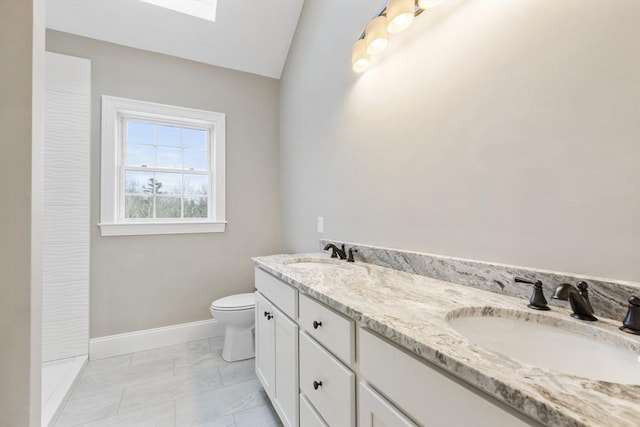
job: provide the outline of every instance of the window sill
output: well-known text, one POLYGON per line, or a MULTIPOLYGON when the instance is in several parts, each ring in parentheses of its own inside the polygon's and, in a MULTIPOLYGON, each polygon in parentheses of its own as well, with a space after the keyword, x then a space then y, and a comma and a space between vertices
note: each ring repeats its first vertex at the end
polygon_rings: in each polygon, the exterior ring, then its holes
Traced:
POLYGON ((101 236, 119 236, 142 235, 185 234, 206 233, 213 233, 224 232, 226 227, 226 222, 185 222, 183 223, 104 223, 98 224, 101 230, 101 236))

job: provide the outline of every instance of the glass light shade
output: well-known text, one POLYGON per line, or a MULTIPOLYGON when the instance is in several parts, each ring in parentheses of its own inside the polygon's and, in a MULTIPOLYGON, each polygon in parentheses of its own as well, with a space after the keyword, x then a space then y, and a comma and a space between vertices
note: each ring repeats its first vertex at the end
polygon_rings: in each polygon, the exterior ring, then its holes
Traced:
POLYGON ((360 73, 364 72, 370 65, 370 61, 369 56, 367 53, 367 44, 366 39, 360 39, 353 45, 352 60, 352 67, 354 72, 360 73))
POLYGON ((366 37, 365 37, 367 45, 367 53, 370 55, 374 55, 383 51, 386 47, 388 43, 388 35, 386 27, 387 23, 387 20, 385 16, 379 16, 371 21, 367 26, 365 31, 366 37))
POLYGON ((444 0, 419 0, 419 7, 423 9, 427 9, 436 7, 444 2, 444 0))
POLYGON ((388 2, 386 14, 387 18, 387 31, 392 34, 397 33, 407 28, 412 22, 414 18, 415 6, 414 0, 389 0, 388 2))

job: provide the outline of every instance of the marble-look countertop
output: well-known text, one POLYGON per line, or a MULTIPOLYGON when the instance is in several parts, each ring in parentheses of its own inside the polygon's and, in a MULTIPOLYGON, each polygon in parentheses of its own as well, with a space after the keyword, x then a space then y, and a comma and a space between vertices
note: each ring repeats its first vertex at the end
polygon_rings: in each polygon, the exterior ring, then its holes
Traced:
POLYGON ((544 315, 544 323, 559 326, 628 348, 640 355, 640 338, 617 330, 621 322, 602 318, 598 322, 588 323, 570 318, 567 309, 557 308, 543 313, 528 309, 526 300, 498 294, 362 262, 330 264, 295 264, 300 261, 329 260, 326 254, 306 254, 280 255, 253 258, 255 265, 376 332, 423 359, 441 368, 544 425, 553 426, 640 426, 640 385, 625 385, 582 378, 526 364, 483 348, 456 332, 446 321, 453 317, 469 315, 490 315, 516 318, 535 321, 544 315))

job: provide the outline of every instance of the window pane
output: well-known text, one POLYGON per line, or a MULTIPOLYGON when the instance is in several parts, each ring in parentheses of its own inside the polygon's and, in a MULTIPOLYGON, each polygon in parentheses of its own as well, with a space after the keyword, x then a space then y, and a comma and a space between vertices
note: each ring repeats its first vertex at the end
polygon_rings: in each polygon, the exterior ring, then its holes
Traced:
POLYGON ((189 170, 207 170, 207 151, 184 150, 184 169, 189 170))
POLYGON ((154 174, 151 172, 125 171, 125 193, 153 193, 154 174))
POLYGON ((127 165, 141 167, 141 166, 152 167, 154 166, 154 147, 150 145, 133 145, 129 144, 127 147, 127 165))
POLYGON ((146 123, 131 121, 127 121, 127 142, 131 144, 153 144, 153 125, 146 123))
POLYGON ((208 175, 184 174, 184 194, 197 194, 208 195, 208 175))
POLYGON ((183 145, 185 148, 198 149, 207 149, 207 136, 208 132, 204 130, 190 129, 183 129, 183 145))
POLYGON ((207 198, 203 197, 193 198, 189 197, 184 199, 184 217, 195 218, 208 218, 208 211, 207 198))
POLYGON ((167 148, 161 147, 157 147, 156 150, 157 154, 156 158, 158 168, 163 168, 182 169, 182 150, 180 149, 167 148))
POLYGON ((156 127, 156 145, 163 145, 181 147, 182 129, 178 127, 158 125, 156 127))
POLYGON ((178 173, 156 173, 156 194, 173 194, 182 195, 182 175, 178 173))
POLYGON ((181 197, 156 196, 156 218, 181 218, 181 197))
POLYGON ((125 195, 125 218, 152 218, 153 214, 153 200, 152 196, 145 196, 125 195))

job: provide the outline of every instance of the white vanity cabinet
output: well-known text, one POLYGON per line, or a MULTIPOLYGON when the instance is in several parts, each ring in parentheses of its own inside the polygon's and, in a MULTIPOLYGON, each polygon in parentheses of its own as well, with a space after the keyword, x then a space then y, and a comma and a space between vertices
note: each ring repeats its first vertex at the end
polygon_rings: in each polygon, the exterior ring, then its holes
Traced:
POLYGON ((542 426, 537 423, 434 366, 410 354, 396 345, 361 327, 352 319, 330 308, 262 270, 256 268, 256 372, 284 425, 288 427, 445 427, 542 426))
POLYGON ((298 325, 290 316, 294 317, 297 310, 297 290, 269 275, 256 269, 256 335, 256 373, 271 400, 276 411, 285 426, 290 427, 295 427, 299 426, 298 404, 299 400, 298 377, 298 325), (279 301, 289 313, 285 313, 273 300, 279 301))

